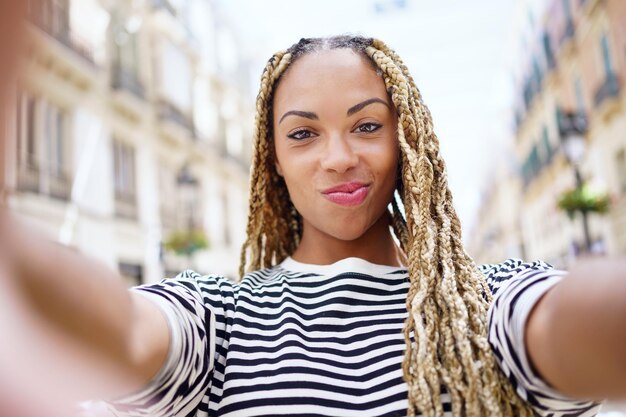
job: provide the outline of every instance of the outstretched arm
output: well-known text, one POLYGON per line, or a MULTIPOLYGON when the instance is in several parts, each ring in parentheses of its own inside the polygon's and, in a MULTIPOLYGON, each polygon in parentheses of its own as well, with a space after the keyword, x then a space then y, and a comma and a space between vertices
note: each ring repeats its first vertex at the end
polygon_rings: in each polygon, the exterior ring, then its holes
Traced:
POLYGON ((532 364, 548 384, 564 394, 575 398, 601 400, 626 398, 626 260, 601 258, 585 260, 574 266, 566 277, 549 290, 534 307, 528 318, 525 335, 527 351, 532 364))
MULTIPOLYGON (((48 332, 36 331, 40 345, 23 347, 32 352, 18 352, 18 361, 27 362, 30 354, 37 354, 37 350, 44 350, 48 341, 52 343, 62 341, 91 359, 76 363, 77 367, 82 367, 85 375, 92 366, 96 372, 102 363, 126 376, 124 383, 107 392, 89 393, 100 396, 116 396, 133 391, 143 386, 160 368, 166 356, 169 342, 169 333, 166 321, 158 307, 140 295, 129 292, 115 273, 104 266, 54 242, 50 242, 18 225, 11 216, 0 208, 0 266, 4 272, 0 277, 0 290, 11 292, 20 311, 9 311, 14 320, 26 314, 33 319, 26 326, 36 323, 48 332)), ((66 377, 72 378, 71 371, 66 377)))
POLYGON ((164 359, 169 341, 167 325, 159 310, 141 296, 129 294, 114 273, 66 248, 29 233, 15 223, 4 208, 6 150, 8 141, 15 139, 5 137, 4 119, 15 102, 10 93, 14 85, 20 56, 25 50, 23 19, 27 2, 19 0, 0 0, 0 108, 0 415, 22 416, 27 415, 53 415, 53 405, 87 395, 102 396, 117 395, 136 389, 156 373, 164 359), (89 386, 111 388, 90 390, 89 386))

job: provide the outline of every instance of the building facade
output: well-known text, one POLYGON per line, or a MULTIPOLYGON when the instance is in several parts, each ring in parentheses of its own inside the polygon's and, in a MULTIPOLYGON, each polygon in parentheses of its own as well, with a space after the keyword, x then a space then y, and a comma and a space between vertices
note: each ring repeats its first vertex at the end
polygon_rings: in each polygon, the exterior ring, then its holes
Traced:
MULTIPOLYGON (((505 248, 505 242, 515 238, 505 235, 494 241, 489 237, 490 221, 507 222, 514 216, 517 229, 510 232, 512 236, 520 236, 519 252, 529 259, 544 259, 558 266, 567 267, 585 248, 581 215, 570 219, 556 204, 566 190, 576 187, 574 171, 564 152, 564 115, 573 114, 585 120, 583 157, 579 167, 583 180, 600 193, 607 193, 610 199, 610 208, 607 214, 589 213, 591 252, 599 254, 626 254, 626 95, 624 91, 626 70, 626 4, 619 0, 552 0, 545 2, 527 0, 519 3, 521 16, 515 37, 521 42, 511 68, 515 79, 516 100, 513 104, 512 151, 518 168, 511 174, 497 175, 492 187, 510 189, 511 175, 519 179, 517 205, 505 213, 495 208, 492 200, 485 199, 470 250, 476 254, 485 253, 486 243, 505 248)), ((502 191, 490 191, 495 195, 502 191)))
POLYGON ((11 191, 10 204, 16 213, 51 237, 99 260, 118 271, 132 284, 153 282, 186 268, 235 277, 245 230, 253 112, 253 103, 222 70, 218 38, 228 36, 228 28, 217 24, 219 12, 209 0, 177 0, 108 1, 90 0, 29 0, 30 17, 28 58, 16 94, 16 111, 10 118, 11 147, 7 163, 7 182, 11 191), (208 248, 173 251, 168 244, 174 235, 191 236, 191 230, 208 242, 208 248))

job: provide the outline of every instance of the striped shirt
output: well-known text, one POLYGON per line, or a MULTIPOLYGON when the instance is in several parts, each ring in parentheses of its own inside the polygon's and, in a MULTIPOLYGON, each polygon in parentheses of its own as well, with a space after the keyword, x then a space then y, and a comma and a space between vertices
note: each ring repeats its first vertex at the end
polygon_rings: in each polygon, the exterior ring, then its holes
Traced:
MULTIPOLYGON (((109 404, 117 416, 259 416, 280 415, 303 416, 405 416, 407 408, 407 386, 403 379, 401 366, 405 344, 401 330, 407 315, 405 303, 409 283, 407 269, 373 264, 358 258, 347 258, 330 265, 304 264, 288 258, 279 265, 247 274, 238 284, 219 276, 201 276, 191 271, 182 272, 178 277, 133 289, 158 304, 167 319, 172 337, 166 363, 152 381, 140 391, 109 404)), ((495 297, 489 312, 489 340, 501 368, 521 396, 542 416, 593 416, 599 412, 599 404, 568 399, 542 381, 531 367, 524 348, 524 327, 526 319, 535 302, 566 274, 540 261, 529 263, 510 258, 504 263, 480 266, 495 297)), ((441 397, 446 416, 452 416, 449 395, 443 392, 441 397)))

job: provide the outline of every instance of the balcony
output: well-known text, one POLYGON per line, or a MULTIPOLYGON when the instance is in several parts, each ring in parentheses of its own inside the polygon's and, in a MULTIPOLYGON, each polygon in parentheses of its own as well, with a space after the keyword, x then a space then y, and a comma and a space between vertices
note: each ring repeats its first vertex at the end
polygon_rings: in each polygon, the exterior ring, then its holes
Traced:
POLYGON ((31 13, 29 17, 33 24, 51 37, 57 40, 63 45, 71 50, 85 62, 95 66, 95 59, 93 49, 85 39, 83 39, 71 30, 69 20, 69 6, 66 2, 65 7, 57 2, 50 0, 31 0, 31 13))
POLYGON ((17 184, 18 190, 28 192, 45 195, 58 200, 66 201, 70 200, 72 183, 71 176, 65 171, 41 169, 39 165, 34 161, 27 161, 18 167, 17 184))
POLYGON ((608 73, 604 81, 597 90, 594 96, 594 101, 595 107, 600 107, 607 99, 611 98, 618 97, 620 92, 620 84, 618 79, 614 73, 608 73))
POLYGON ((115 215, 120 218, 131 220, 137 220, 137 208, 136 195, 133 193, 124 193, 117 191, 115 193, 115 215))
POLYGON ((33 160, 28 160, 23 163, 20 163, 18 167, 17 178, 17 189, 20 191, 30 192, 35 193, 39 193, 40 189, 40 174, 39 165, 33 160))
POLYGON ((194 136, 194 126, 192 118, 190 115, 186 114, 182 111, 176 106, 165 99, 162 99, 157 102, 157 117, 162 121, 169 122, 177 125, 189 131, 194 136))
POLYGON ((71 194, 71 188, 72 184, 70 176, 63 172, 58 172, 54 173, 50 173, 48 177, 48 194, 53 198, 64 201, 69 201, 71 194))
POLYGON ((111 87, 115 90, 124 90, 129 92, 139 99, 145 99, 145 90, 137 75, 132 71, 124 67, 118 62, 114 62, 111 71, 111 87))

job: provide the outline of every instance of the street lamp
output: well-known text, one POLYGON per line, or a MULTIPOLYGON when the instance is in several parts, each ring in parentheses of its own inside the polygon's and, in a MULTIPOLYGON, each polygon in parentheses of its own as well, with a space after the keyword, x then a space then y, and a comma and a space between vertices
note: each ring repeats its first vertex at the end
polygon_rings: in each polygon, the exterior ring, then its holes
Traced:
MULTIPOLYGON (((559 129, 564 152, 567 160, 574 170, 575 178, 576 190, 581 193, 583 186, 583 180, 580 170, 580 166, 585 155, 586 147, 585 135, 587 131, 587 120, 583 113, 569 112, 561 115, 559 122, 559 129)), ((590 237, 587 210, 581 209, 585 247, 585 252, 590 254, 591 248, 591 241, 590 237)))

